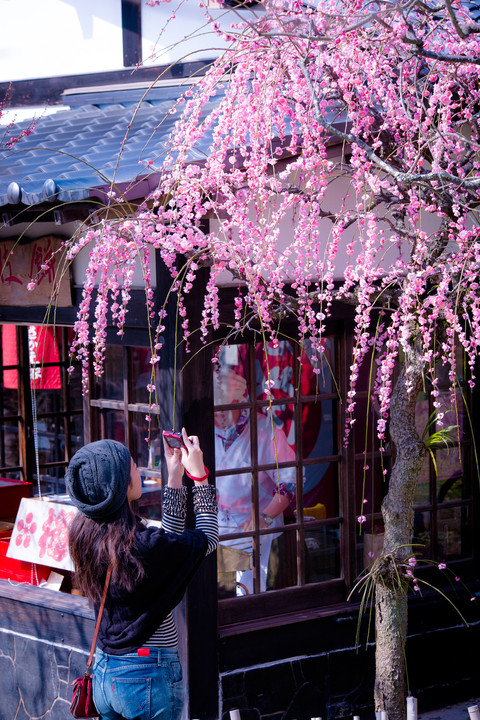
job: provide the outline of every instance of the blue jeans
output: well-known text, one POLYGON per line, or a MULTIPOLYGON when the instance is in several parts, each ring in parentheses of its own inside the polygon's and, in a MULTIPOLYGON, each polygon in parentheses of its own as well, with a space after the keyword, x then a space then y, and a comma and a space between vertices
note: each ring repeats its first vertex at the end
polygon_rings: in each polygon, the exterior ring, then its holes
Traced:
POLYGON ((93 695, 95 704, 102 720, 180 720, 184 703, 184 693, 182 669, 176 648, 150 648, 150 656, 146 657, 131 653, 119 656, 109 655, 97 648, 95 666, 93 672, 93 695))

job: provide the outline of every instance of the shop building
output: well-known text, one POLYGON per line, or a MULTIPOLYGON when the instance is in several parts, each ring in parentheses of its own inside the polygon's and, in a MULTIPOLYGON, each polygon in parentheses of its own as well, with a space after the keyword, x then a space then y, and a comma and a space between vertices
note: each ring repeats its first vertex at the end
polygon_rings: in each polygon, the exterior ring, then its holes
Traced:
MULTIPOLYGON (((205 59, 162 67, 161 79, 148 89, 159 68, 146 67, 134 76, 125 70, 40 79, 29 91, 27 79, 16 84, 28 104, 41 104, 50 92, 58 112, 40 118, 32 134, 0 158, 0 182, 2 274, 0 280, 0 491, 13 505, 0 498, 5 546, 21 495, 65 502, 64 471, 74 452, 86 442, 108 437, 126 443, 142 472, 145 491, 137 509, 143 515, 157 520, 161 511, 162 459, 157 428, 185 427, 200 438, 207 462, 219 488, 221 544, 217 559, 209 557, 191 585, 178 614, 189 699, 188 717, 210 720, 239 707, 242 718, 366 717, 373 712, 374 638, 368 635, 368 611, 357 637, 361 593, 352 593, 358 577, 380 550, 382 534, 380 504, 385 487, 383 471, 391 466, 391 449, 381 453, 374 432, 364 433, 376 412, 369 400, 367 372, 359 381, 359 402, 367 422, 356 424, 351 444, 343 447, 344 405, 353 341, 352 309, 338 305, 325 338, 325 361, 318 374, 307 347, 300 362, 294 323, 285 320, 280 343, 264 346, 252 330, 221 349, 218 363, 211 363, 223 337, 212 337, 206 347, 176 348, 175 309, 169 273, 152 253, 155 311, 170 303, 155 380, 157 399, 152 410, 147 387, 151 373, 149 327, 140 272, 134 287, 122 337, 109 323, 105 372, 99 380, 91 376, 87 395, 83 395, 79 368, 69 373, 73 328, 81 296, 88 249, 78 256, 62 281, 62 293, 54 307, 49 303, 58 268, 47 264, 37 289, 28 293, 26 285, 55 247, 101 218, 112 181, 125 197, 125 213, 132 212, 156 186, 166 139, 175 117, 166 114, 194 73, 202 72, 205 59), (288 502, 277 523, 262 516, 262 494, 270 492, 268 483, 282 486, 288 502), (254 517, 251 531, 235 530, 232 517, 240 511, 240 496, 254 517), (265 358, 278 379, 271 402, 265 390, 265 358), (270 411, 279 437, 274 445, 264 437, 270 411), (149 444, 145 442, 148 412, 155 418, 149 444), (357 519, 364 499, 366 522, 359 527, 357 519)), ((458 393, 467 396, 456 420, 462 428, 461 453, 446 450, 437 457, 437 470, 426 457, 415 502, 415 540, 433 563, 444 563, 461 582, 451 582, 434 566, 423 569, 424 591, 411 597, 407 649, 409 690, 425 708, 476 694, 480 672, 470 655, 479 638, 478 612, 471 600, 479 589, 478 488, 474 441, 478 420, 478 400, 462 376, 458 393), (471 623, 465 627, 448 601, 452 600, 471 623)), ((6 557, 0 556, 0 690, 6 719, 44 717, 54 720, 67 717, 72 680, 83 672, 93 630, 93 614, 85 599, 74 594, 74 577, 66 571, 59 591, 41 585, 36 565, 27 565, 15 577, 6 557)), ((135 2, 123 2, 123 30, 125 66, 133 66, 139 57, 142 15, 135 2)), ((200 316, 208 268, 189 294, 191 328, 200 316)), ((222 319, 228 324, 234 313, 234 290, 229 277, 220 289, 222 319)), ((423 429, 433 408, 427 389, 418 402, 418 427, 423 429)))

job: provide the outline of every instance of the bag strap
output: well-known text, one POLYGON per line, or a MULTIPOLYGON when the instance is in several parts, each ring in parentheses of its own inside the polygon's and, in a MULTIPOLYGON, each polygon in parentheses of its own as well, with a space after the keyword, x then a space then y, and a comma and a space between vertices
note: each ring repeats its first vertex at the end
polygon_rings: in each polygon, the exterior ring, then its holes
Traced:
POLYGON ((107 572, 100 606, 97 619, 94 635, 92 642, 90 653, 87 664, 87 669, 86 674, 90 673, 94 652, 98 635, 99 629, 104 607, 109 583, 111 575, 112 569, 109 565, 107 572))

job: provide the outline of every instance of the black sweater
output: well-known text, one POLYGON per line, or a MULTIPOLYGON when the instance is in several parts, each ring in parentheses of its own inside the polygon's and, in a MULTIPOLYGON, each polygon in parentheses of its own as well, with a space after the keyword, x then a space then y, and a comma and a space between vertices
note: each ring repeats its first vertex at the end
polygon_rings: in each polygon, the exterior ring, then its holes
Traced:
POLYGON ((166 617, 180 601, 192 576, 199 566, 207 551, 208 539, 203 530, 186 530, 180 535, 170 534, 157 527, 147 527, 140 522, 137 527, 137 547, 145 568, 145 575, 131 593, 117 587, 112 577, 107 595, 97 643, 101 650, 112 655, 121 655, 135 651, 145 643, 166 617))

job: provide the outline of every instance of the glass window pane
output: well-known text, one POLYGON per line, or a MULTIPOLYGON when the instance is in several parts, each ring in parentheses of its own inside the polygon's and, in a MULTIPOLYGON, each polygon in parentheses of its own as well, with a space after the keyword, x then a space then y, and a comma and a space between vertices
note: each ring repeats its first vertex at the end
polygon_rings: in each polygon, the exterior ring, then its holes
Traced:
MULTIPOLYGON (((56 496, 54 497, 60 501, 61 501, 67 498, 64 479, 66 467, 53 467, 47 468, 40 466, 40 487, 42 495, 56 496)), ((34 496, 38 495, 38 477, 35 472, 33 481, 34 491, 34 496)))
POLYGON ((95 378, 93 384, 93 394, 95 398, 103 398, 109 400, 123 400, 124 396, 123 363, 123 347, 111 345, 107 347, 105 358, 103 375, 99 378, 95 378))
POLYGON ((219 531, 220 535, 242 532, 245 522, 251 518, 252 512, 252 477, 250 473, 232 474, 231 475, 219 476, 216 477, 217 498, 219 511, 219 531))
POLYGON ((60 417, 52 418, 38 419, 37 426, 37 431, 39 458, 41 463, 51 463, 66 460, 65 449, 65 437, 64 420, 60 417))
POLYGON ((83 410, 83 400, 81 384, 81 373, 79 368, 75 368, 74 373, 68 374, 67 381, 67 390, 70 410, 83 410))
POLYGON ((222 541, 217 548, 217 569, 218 591, 219 598, 239 596, 243 596, 251 593, 251 583, 249 588, 244 581, 251 577, 253 565, 252 542, 251 538, 244 538, 237 540, 222 541))
POLYGON ((470 509, 465 506, 456 506, 458 507, 443 508, 438 513, 438 546, 437 559, 447 561, 461 558, 470 555, 471 549, 469 519, 470 509))
POLYGON ((332 337, 325 337, 322 342, 323 352, 316 351, 313 347, 311 341, 306 341, 303 348, 304 352, 302 356, 302 366, 300 378, 300 388, 302 396, 310 395, 329 394, 337 392, 335 381, 335 367, 336 363, 335 354, 335 339, 332 337))
POLYGON ((161 521, 161 502, 162 496, 161 481, 151 480, 151 484, 143 484, 143 477, 142 480, 142 496, 137 502, 138 514, 143 518, 161 521))
POLYGON ((1 475, 1 479, 14 480, 23 480, 23 474, 20 470, 14 471, 8 471, 2 470, 1 475))
POLYGON ((150 362, 151 356, 150 348, 136 347, 131 347, 128 353, 128 373, 130 385, 130 390, 129 401, 133 403, 144 403, 142 404, 154 403, 160 399, 155 397, 155 393, 150 394, 147 386, 152 385, 159 390, 158 367, 153 366, 150 362))
POLYGON ((220 348, 217 355, 217 363, 215 363, 213 376, 214 384, 214 401, 215 405, 225 405, 241 403, 248 400, 249 370, 249 358, 247 345, 227 345, 220 348))
POLYGON ((380 448, 380 441, 377 434, 377 423, 379 418, 376 406, 372 400, 368 401, 368 398, 357 396, 354 414, 356 421, 353 427, 353 434, 355 451, 357 454, 365 452, 368 454, 373 451, 377 452, 380 448))
POLYGON ((62 389, 49 389, 47 390, 36 390, 34 395, 36 406, 37 416, 44 413, 60 412, 64 411, 64 401, 62 389))
POLYGON ((294 413, 292 405, 287 405, 272 407, 272 413, 260 411, 256 413, 258 465, 263 465, 275 463, 295 462, 295 432, 294 413), (278 417, 275 412, 280 407, 284 418, 288 419, 289 433, 288 436, 285 432, 287 422, 279 422, 278 417))
POLYGON ((256 394, 259 401, 266 401, 271 397, 275 399, 291 398, 295 395, 294 382, 294 344, 289 341, 277 341, 279 342, 257 343, 255 350, 256 380, 256 394))
POLYGON ((283 532, 272 541, 269 558, 266 590, 274 590, 297 585, 297 535, 296 531, 292 530, 283 532))
MULTIPOLYGON (((140 467, 150 467, 149 462, 149 446, 146 441, 148 430, 148 422, 145 413, 130 413, 130 438, 131 452, 133 460, 140 467)), ((157 439, 155 436, 155 428, 152 432, 150 444, 151 449, 155 448, 155 452, 157 456, 156 461, 156 468, 160 463, 160 455, 164 454, 158 442, 153 442, 157 439)))
POLYGON ((0 425, 0 464, 5 467, 20 465, 19 442, 19 432, 17 423, 12 422, 7 425, 0 425))
POLYGON ((336 454, 338 452, 337 445, 337 402, 332 400, 325 400, 321 401, 315 401, 303 404, 302 409, 302 446, 303 458, 319 458, 336 454))
POLYGON ((339 516, 338 463, 322 463, 315 465, 310 465, 304 468, 304 495, 303 499, 305 519, 310 518, 314 518, 318 520, 328 518, 339 516))
POLYGON ((217 471, 251 466, 251 455, 249 409, 238 410, 233 409, 225 411, 218 411, 214 413, 215 435, 215 459, 217 471))
POLYGON ((83 415, 74 415, 70 417, 69 426, 70 432, 71 454, 72 455, 79 449, 83 446, 84 442, 83 421, 83 415))
POLYGON ((435 454, 436 464, 436 488, 437 500, 439 503, 463 498, 463 458, 459 456, 459 450, 453 447, 445 450, 437 450, 435 454))
MULTIPOLYGON (((19 412, 18 401, 18 385, 16 380, 15 388, 5 388, 7 387, 0 388, 0 406, 2 410, 1 417, 12 416, 17 416, 19 412)), ((14 371, 16 375, 18 371, 14 371)), ((9 371, 5 371, 5 373, 9 371)))
POLYGON ((324 526, 320 528, 312 528, 306 525, 305 530, 305 557, 306 579, 306 583, 312 583, 324 581, 339 577, 341 573, 340 560, 340 531, 339 526, 324 526))
POLYGON ((125 417, 123 412, 105 409, 99 409, 99 416, 100 430, 99 437, 112 439, 125 444, 126 439, 125 424, 125 417))

